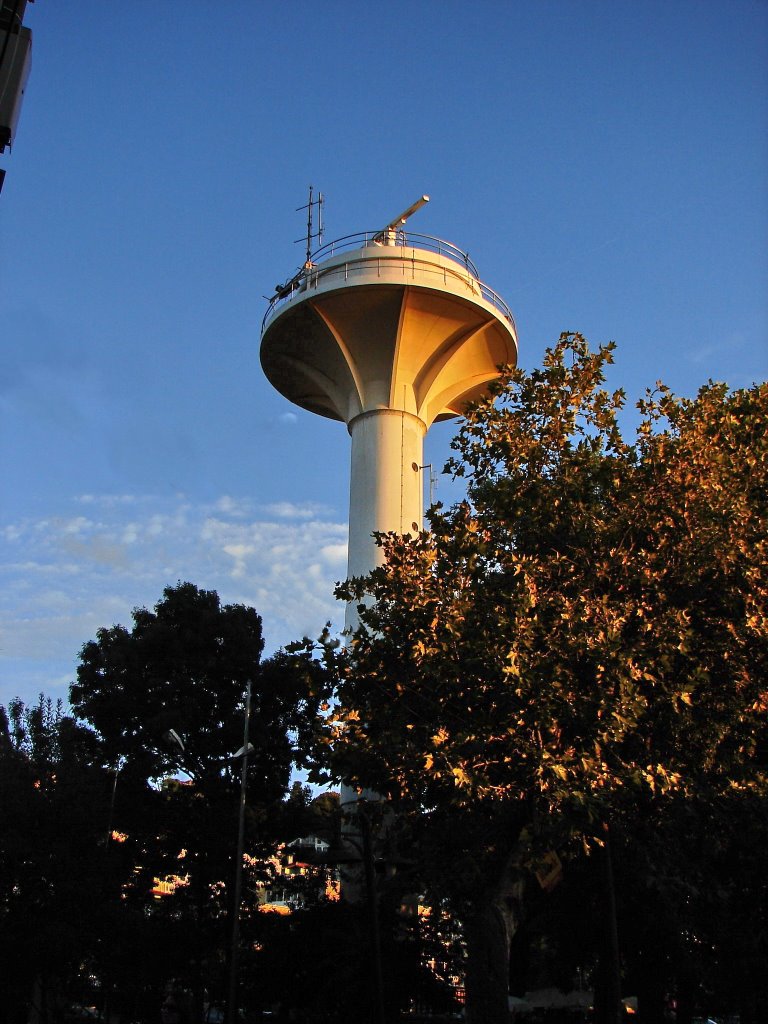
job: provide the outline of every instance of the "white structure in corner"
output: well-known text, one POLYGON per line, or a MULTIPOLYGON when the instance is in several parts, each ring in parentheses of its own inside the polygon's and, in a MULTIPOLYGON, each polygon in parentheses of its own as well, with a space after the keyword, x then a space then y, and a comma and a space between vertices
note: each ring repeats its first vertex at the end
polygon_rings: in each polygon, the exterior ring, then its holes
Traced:
MULTIPOLYGON (((373 531, 412 533, 422 528, 423 499, 422 474, 424 435, 434 421, 460 415, 468 402, 480 396, 498 373, 499 364, 517 364, 517 336, 513 317, 505 302, 480 280, 470 258, 448 242, 402 231, 402 223, 429 198, 425 196, 381 231, 348 236, 321 247, 272 300, 262 325, 261 364, 268 379, 284 396, 305 409, 346 423, 352 440, 349 522, 348 577, 366 575, 382 556, 372 537, 373 531)), ((355 608, 347 610, 347 626, 356 626, 355 608)))

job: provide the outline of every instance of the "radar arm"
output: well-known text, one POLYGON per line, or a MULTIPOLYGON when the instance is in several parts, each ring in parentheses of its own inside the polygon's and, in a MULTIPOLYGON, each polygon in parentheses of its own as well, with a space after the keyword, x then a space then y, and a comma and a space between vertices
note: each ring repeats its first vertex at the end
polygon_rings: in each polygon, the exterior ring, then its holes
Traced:
POLYGON ((373 240, 377 242, 381 242, 392 237, 392 233, 396 231, 416 212, 429 201, 429 195, 423 195, 397 217, 388 223, 380 232, 375 235, 373 240))
POLYGON ((396 218, 392 221, 383 229, 382 234, 387 231, 396 229, 404 224, 412 215, 429 202, 429 195, 423 195, 396 218))

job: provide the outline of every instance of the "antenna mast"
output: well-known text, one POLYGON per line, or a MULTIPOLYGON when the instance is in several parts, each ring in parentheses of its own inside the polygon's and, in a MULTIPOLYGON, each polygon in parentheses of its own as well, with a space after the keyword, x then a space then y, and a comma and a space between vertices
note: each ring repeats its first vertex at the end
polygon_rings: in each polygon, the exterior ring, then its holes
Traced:
POLYGON ((307 210, 307 228, 306 239, 301 238, 294 241, 298 242, 306 240, 306 265, 311 262, 312 243, 313 239, 317 239, 319 244, 322 244, 323 231, 322 210, 325 198, 321 192, 318 192, 318 199, 313 199, 313 186, 310 184, 308 203, 296 209, 299 211, 305 209, 307 210), (318 231, 313 233, 313 211, 316 206, 318 210, 318 231))

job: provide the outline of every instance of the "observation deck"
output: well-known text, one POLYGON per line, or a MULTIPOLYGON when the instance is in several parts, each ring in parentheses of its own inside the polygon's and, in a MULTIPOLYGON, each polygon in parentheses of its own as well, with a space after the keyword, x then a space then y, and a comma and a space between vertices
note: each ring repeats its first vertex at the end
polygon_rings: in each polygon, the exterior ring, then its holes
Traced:
POLYGON ((427 429, 433 421, 460 415, 468 403, 481 395, 502 364, 517 363, 517 334, 512 312, 502 298, 481 280, 469 256, 453 244, 437 238, 392 228, 344 236, 319 248, 293 278, 277 288, 262 322, 261 364, 268 379, 288 399, 310 411, 348 423, 363 412, 390 409, 418 416, 427 429))

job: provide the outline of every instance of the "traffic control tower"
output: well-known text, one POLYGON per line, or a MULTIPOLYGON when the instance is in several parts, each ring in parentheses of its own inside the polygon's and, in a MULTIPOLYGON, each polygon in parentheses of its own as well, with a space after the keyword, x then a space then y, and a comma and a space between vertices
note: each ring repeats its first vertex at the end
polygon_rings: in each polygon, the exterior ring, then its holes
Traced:
MULTIPOLYGON (((425 195, 383 229, 346 236, 323 246, 310 255, 298 273, 275 292, 262 324, 261 363, 267 378, 280 393, 303 409, 346 423, 351 439, 348 577, 367 575, 383 557, 372 536, 374 532, 416 533, 423 525, 423 438, 433 422, 461 415, 467 404, 482 395, 502 364, 517 364, 517 335, 512 313, 504 301, 481 280, 469 256, 448 241, 404 231, 404 224, 429 198, 425 195)), ((347 610, 347 626, 357 626, 354 605, 347 610)))

